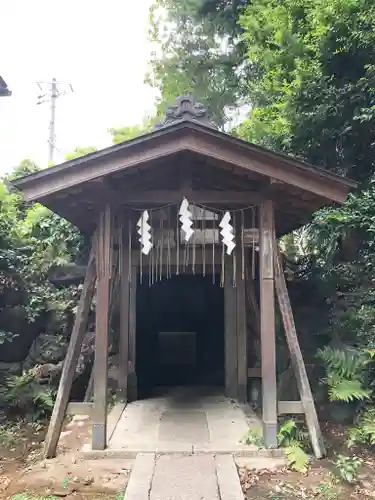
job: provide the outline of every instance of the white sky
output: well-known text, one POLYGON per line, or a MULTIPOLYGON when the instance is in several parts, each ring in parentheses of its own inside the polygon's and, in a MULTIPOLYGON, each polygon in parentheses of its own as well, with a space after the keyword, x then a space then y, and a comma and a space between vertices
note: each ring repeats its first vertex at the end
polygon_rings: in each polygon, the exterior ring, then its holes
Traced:
POLYGON ((0 98, 0 173, 6 172, 24 158, 32 159, 42 166, 46 166, 48 159, 48 143, 49 107, 47 103, 36 105, 38 92, 37 81, 47 81, 54 77, 63 82, 72 84, 75 93, 62 96, 57 100, 56 143, 55 163, 63 161, 65 153, 73 150, 78 146, 91 146, 103 147, 111 143, 107 128, 136 124, 153 112, 154 92, 142 83, 151 49, 147 40, 148 10, 153 0, 109 0, 105 2, 93 0, 11 0, 1 2, 0 15, 0 74, 5 80, 12 93, 12 97, 0 98))

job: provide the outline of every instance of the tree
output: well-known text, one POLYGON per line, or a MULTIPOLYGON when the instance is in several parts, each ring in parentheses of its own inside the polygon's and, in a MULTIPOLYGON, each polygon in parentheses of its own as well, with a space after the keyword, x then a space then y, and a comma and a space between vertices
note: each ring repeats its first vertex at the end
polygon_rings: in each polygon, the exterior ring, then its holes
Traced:
POLYGON ((238 17, 244 2, 239 0, 226 1, 222 0, 156 0, 150 14, 150 36, 156 47, 155 53, 150 65, 150 71, 146 81, 161 92, 158 101, 158 115, 162 114, 166 105, 174 103, 176 97, 190 92, 212 112, 214 121, 223 127, 227 119, 226 110, 231 109, 241 102, 243 86, 246 85, 247 65, 244 65, 244 45, 240 37, 241 28, 237 22, 238 17))
POLYGON ((97 152, 97 148, 94 146, 89 146, 85 147, 78 147, 72 152, 66 153, 65 158, 67 161, 75 159, 93 152, 97 152))
POLYGON ((239 128, 238 133, 243 138, 302 157, 311 162, 342 174, 346 174, 365 183, 373 171, 373 151, 375 142, 374 125, 374 71, 375 57, 372 48, 375 42, 375 34, 372 28, 375 22, 375 8, 371 0, 318 0, 313 2, 309 0, 270 0, 255 0, 245 8, 240 20, 247 49, 247 55, 256 69, 249 85, 249 95, 253 108, 248 120, 239 128))
MULTIPOLYGON (((296 156, 336 173, 350 176, 359 182, 360 189, 350 197, 346 205, 318 211, 311 224, 285 239, 283 247, 293 261, 293 286, 309 293, 296 293, 298 304, 311 312, 309 328, 327 339, 331 338, 361 349, 373 349, 375 345, 375 268, 374 233, 375 193, 374 188, 375 96, 375 6, 372 0, 232 0, 159 0, 156 4, 165 8, 162 16, 156 6, 151 15, 152 36, 159 49, 151 63, 151 82, 160 92, 160 103, 167 102, 182 92, 192 91, 212 108, 222 126, 225 122, 224 108, 248 103, 252 108, 243 123, 230 129, 230 133, 273 150, 296 156), (329 310, 323 326, 322 321, 323 310, 329 310)), ((375 375, 366 367, 369 383, 375 379, 375 375)))
POLYGON ((113 143, 115 144, 127 141, 135 138, 146 133, 150 132, 157 121, 157 117, 144 120, 141 124, 116 128, 112 128, 108 130, 112 138, 113 143))

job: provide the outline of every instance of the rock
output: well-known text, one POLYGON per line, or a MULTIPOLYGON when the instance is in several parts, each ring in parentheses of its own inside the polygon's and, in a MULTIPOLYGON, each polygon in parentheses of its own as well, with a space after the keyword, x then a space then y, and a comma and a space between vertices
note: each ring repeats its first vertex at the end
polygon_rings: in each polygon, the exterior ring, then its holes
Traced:
POLYGON ((364 479, 359 481, 360 487, 361 487, 367 490, 372 491, 373 491, 374 487, 374 486, 371 480, 369 479, 364 479))
POLYGON ((66 338, 60 335, 42 334, 36 338, 31 347, 24 365, 25 369, 31 368, 32 366, 46 364, 57 364, 65 358, 68 346, 68 342, 66 338))
POLYGON ((76 415, 73 417, 73 421, 86 421, 90 419, 90 416, 88 415, 76 415))
MULTIPOLYGON (((300 397, 293 369, 290 365, 287 370, 280 375, 278 387, 278 400, 283 401, 300 401, 300 397)), ((323 374, 320 367, 315 364, 307 364, 306 367, 308 377, 312 386, 312 390, 314 397, 315 403, 319 404, 326 399, 326 388, 319 383, 323 376, 323 374)))
MULTIPOLYGON (((33 343, 23 365, 24 370, 28 370, 33 369, 41 381, 44 379, 51 381, 57 381, 60 376, 67 351, 69 342, 64 336, 48 334, 43 333, 33 343)), ((85 334, 75 373, 75 379, 83 374, 88 364, 92 363, 95 345, 95 333, 88 330, 85 334)))
POLYGON ((24 360, 28 354, 30 347, 35 339, 43 329, 42 320, 40 317, 35 322, 31 323, 29 322, 25 311, 23 307, 19 305, 18 306, 6 307, 0 310, 0 330, 14 334, 14 336, 11 341, 7 341, 1 344, 0 353, 0 361, 9 363, 12 362, 20 362, 24 360))
POLYGON ((86 265, 68 264, 63 266, 54 266, 50 268, 48 278, 50 282, 58 288, 61 287, 68 286, 73 284, 77 285, 83 282, 85 277, 86 265))
POLYGON ((10 363, 0 362, 0 380, 3 376, 16 375, 20 375, 22 372, 22 363, 18 362, 10 363))
POLYGON ((95 346, 95 332, 91 331, 87 331, 84 337, 76 369, 76 377, 84 373, 87 365, 92 362, 94 356, 95 346))

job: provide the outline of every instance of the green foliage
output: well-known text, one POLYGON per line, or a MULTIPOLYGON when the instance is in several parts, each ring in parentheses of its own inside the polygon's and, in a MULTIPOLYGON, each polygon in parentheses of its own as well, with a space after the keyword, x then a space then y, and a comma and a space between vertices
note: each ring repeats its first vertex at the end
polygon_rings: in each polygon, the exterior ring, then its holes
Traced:
POLYGON ((72 152, 66 153, 65 158, 67 161, 79 158, 93 152, 97 151, 97 148, 93 146, 89 146, 85 147, 78 147, 72 152))
POLYGON ((362 464, 362 459, 356 456, 350 456, 338 455, 334 462, 337 472, 338 476, 343 480, 349 483, 355 483, 359 472, 359 470, 362 464))
POLYGON ((299 443, 303 446, 308 446, 309 437, 307 431, 299 424, 293 419, 290 419, 283 422, 280 426, 278 434, 278 441, 279 445, 285 447, 295 443, 299 443))
POLYGON ((138 125, 129 126, 118 128, 113 128, 109 129, 109 133, 111 134, 113 143, 117 144, 123 142, 128 141, 151 131, 153 127, 157 122, 157 118, 155 118, 146 120, 142 123, 138 125))
POLYGON ((256 446, 260 448, 264 447, 264 443, 263 434, 261 429, 251 428, 249 428, 244 438, 243 437, 243 442, 247 445, 252 445, 256 446))
POLYGON ((295 471, 303 473, 307 471, 310 459, 306 451, 309 445, 309 436, 305 429, 294 420, 291 419, 286 421, 281 424, 278 435, 278 442, 279 446, 284 447, 287 459, 288 467, 295 471))
POLYGON ((0 330, 0 345, 5 343, 6 342, 10 342, 19 335, 11 332, 8 332, 0 330))
POLYGON ((241 97, 240 88, 246 85, 247 68, 243 64, 244 47, 238 35, 242 28, 236 23, 244 2, 238 1, 231 2, 206 0, 155 0, 150 13, 150 37, 155 46, 155 52, 150 64, 150 71, 146 81, 161 92, 158 102, 158 115, 162 114, 166 105, 174 102, 177 96, 187 93, 193 93, 201 102, 209 107, 216 122, 223 126, 226 120, 225 108, 232 108, 241 97))
POLYGON ((338 500, 340 491, 336 483, 332 481, 326 481, 328 482, 323 482, 319 483, 317 488, 319 493, 319 498, 321 498, 325 500, 338 500))
POLYGON ((328 346, 323 349, 318 351, 317 357, 323 361, 326 370, 327 376, 323 381, 327 386, 330 400, 335 401, 351 402, 357 400, 369 399, 372 393, 370 389, 366 387, 367 366, 373 361, 374 352, 370 351, 350 349, 343 350, 335 349, 328 346))
POLYGON ((6 424, 0 426, 0 447, 7 449, 10 449, 15 447, 18 441, 18 437, 17 432, 19 432, 19 428, 13 424, 14 425, 6 424))
MULTIPOLYGON (((58 289, 49 281, 49 271, 56 266, 72 263, 87 252, 84 239, 75 227, 43 206, 25 202, 20 194, 8 190, 9 180, 39 170, 33 162, 25 160, 0 182, 0 311, 17 306, 30 324, 37 321, 48 329, 48 333, 61 334, 67 328, 79 294, 78 287, 74 286, 58 289)), ((15 410, 25 414, 34 411, 34 416, 43 416, 52 410, 54 391, 48 386, 42 386, 37 383, 35 372, 24 372, 20 377, 9 377, 0 388, 0 406, 8 411, 15 410)), ((19 332, 8 331, 0 322, 0 344, 13 341, 19 332)))
POLYGON ((285 454, 287 458, 288 467, 291 469, 301 473, 307 472, 310 459, 308 455, 304 450, 300 444, 296 443, 290 445, 285 448, 285 454))
POLYGON ((35 420, 43 418, 51 413, 53 408, 56 391, 48 387, 38 384, 39 372, 38 366, 37 366, 19 376, 11 376, 6 379, 4 384, 0 388, 0 406, 5 407, 10 411, 14 410, 16 413, 20 413, 24 415, 28 415, 35 420))
POLYGON ((369 407, 363 409, 358 418, 355 426, 350 429, 349 433, 348 442, 348 446, 351 447, 357 444, 362 444, 375 445, 375 408, 369 407))

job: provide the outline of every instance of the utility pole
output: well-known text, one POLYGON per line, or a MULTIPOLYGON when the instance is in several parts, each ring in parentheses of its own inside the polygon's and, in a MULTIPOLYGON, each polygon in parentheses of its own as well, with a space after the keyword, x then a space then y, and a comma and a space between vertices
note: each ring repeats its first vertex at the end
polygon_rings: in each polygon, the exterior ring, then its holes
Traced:
POLYGON ((55 133, 56 113, 56 104, 57 98, 74 91, 71 84, 66 84, 59 82, 53 77, 52 80, 47 82, 37 82, 39 89, 44 93, 38 96, 37 104, 41 104, 45 102, 49 102, 50 106, 49 134, 48 145, 48 158, 49 164, 53 163, 54 157, 54 152, 56 148, 56 137, 55 133))

